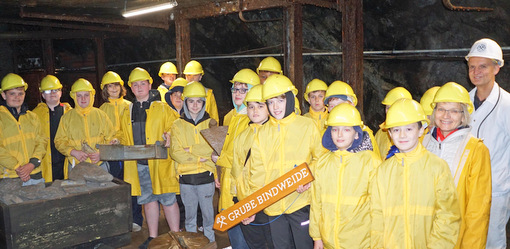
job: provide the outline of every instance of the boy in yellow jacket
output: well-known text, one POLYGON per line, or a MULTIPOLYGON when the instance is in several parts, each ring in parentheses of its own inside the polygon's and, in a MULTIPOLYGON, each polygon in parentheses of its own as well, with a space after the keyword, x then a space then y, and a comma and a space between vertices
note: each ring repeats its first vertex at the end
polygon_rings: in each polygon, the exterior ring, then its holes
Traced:
POLYGON ((378 155, 368 148, 363 146, 363 140, 370 140, 368 134, 361 129, 362 123, 360 115, 356 108, 346 102, 335 107, 330 113, 327 120, 327 128, 322 138, 322 144, 329 151, 319 158, 314 175, 315 180, 312 184, 312 198, 310 216, 310 235, 314 240, 314 249, 333 248, 370 248, 370 234, 371 230, 370 205, 368 194, 369 182, 381 160, 378 155))
POLYGON ((420 104, 413 100, 407 99, 398 99, 389 109, 386 116, 385 126, 398 150, 379 166, 370 184, 371 212, 372 221, 371 248, 453 248, 457 242, 460 226, 460 209, 455 186, 448 164, 442 159, 425 149, 418 139, 424 133, 424 125, 428 123, 426 116, 420 104))
POLYGON ((27 110, 27 107, 23 104, 25 97, 25 92, 29 85, 17 74, 10 73, 2 79, 0 92, 2 97, 6 101, 0 107, 0 178, 19 178, 23 181, 23 185, 31 185, 40 183, 45 181, 42 177, 40 164, 42 159, 46 152, 47 139, 43 134, 39 120, 36 114, 27 110))

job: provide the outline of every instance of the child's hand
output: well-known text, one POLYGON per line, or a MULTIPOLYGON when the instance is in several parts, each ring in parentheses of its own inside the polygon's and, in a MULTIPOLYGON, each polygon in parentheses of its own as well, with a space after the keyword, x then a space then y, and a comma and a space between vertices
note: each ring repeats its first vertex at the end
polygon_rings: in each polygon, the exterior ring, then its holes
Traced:
POLYGON ((314 245, 313 249, 323 249, 324 247, 322 240, 316 240, 315 242, 314 240, 314 245))
POLYGON ((248 225, 252 222, 253 222, 256 216, 256 214, 253 215, 247 218, 242 220, 242 222, 244 225, 248 225))
POLYGON ((220 189, 221 185, 218 178, 216 178, 214 179, 215 183, 215 187, 219 189, 220 189))
POLYGON ((311 185, 311 183, 308 183, 304 185, 299 185, 296 191, 299 193, 302 193, 309 189, 311 185))

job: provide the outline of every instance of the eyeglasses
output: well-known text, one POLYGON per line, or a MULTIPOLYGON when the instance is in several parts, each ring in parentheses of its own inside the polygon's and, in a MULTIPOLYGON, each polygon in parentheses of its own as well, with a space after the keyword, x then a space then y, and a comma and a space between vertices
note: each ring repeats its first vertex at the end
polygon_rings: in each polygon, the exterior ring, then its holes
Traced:
POLYGON ((439 114, 443 114, 447 113, 451 115, 457 115, 463 113, 463 111, 461 110, 454 109, 448 110, 441 108, 437 108, 436 110, 439 114))
POLYGON ((231 92, 234 93, 238 92, 242 94, 243 94, 247 93, 248 89, 246 88, 231 88, 231 92))
POLYGON ((56 93, 62 90, 58 89, 54 89, 52 90, 47 90, 43 91, 43 93, 48 94, 52 93, 56 93))

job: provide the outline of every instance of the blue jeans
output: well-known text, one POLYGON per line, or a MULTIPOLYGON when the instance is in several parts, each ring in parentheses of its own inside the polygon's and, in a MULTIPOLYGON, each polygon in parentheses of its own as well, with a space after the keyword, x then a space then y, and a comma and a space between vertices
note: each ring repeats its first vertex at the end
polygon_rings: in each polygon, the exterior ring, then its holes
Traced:
POLYGON ((239 249, 250 249, 245 239, 240 226, 239 224, 231 228, 227 231, 232 248, 239 249))

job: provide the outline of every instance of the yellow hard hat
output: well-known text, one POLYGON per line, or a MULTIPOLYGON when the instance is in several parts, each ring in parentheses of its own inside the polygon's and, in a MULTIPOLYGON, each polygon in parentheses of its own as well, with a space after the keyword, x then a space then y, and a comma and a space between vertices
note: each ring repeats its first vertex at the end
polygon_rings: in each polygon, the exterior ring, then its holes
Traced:
POLYGON ((201 98, 206 98, 206 91, 203 85, 199 82, 194 81, 190 83, 189 83, 184 87, 183 92, 181 96, 181 99, 198 97, 201 98))
POLYGON ((468 62, 470 57, 481 57, 495 60, 501 68, 504 64, 503 55, 502 50, 498 43, 491 39, 485 38, 477 41, 473 44, 468 55, 464 57, 468 62))
POLYGON ((362 126, 363 124, 359 111, 353 106, 347 103, 342 103, 342 104, 335 106, 329 114, 326 123, 327 126, 362 126))
POLYGON ((402 126, 418 122, 420 122, 428 124, 429 121, 426 116, 420 104, 416 101, 411 99, 401 98, 394 102, 388 110, 383 128, 388 129, 393 127, 402 126))
POLYGON ((128 84, 130 88, 132 83, 133 82, 147 80, 148 80, 151 85, 153 82, 153 80, 149 73, 144 69, 139 67, 136 67, 136 68, 132 70, 129 76, 129 79, 128 84))
POLYGON ((327 89, 325 97, 325 103, 327 103, 328 98, 333 96, 336 95, 345 95, 351 97, 353 101, 353 105, 356 106, 357 104, 357 98, 351 86, 346 83, 342 81, 334 81, 327 89))
POLYGON ((186 64, 184 69, 183 74, 188 75, 193 75, 200 74, 204 75, 204 73, 202 65, 197 61, 193 60, 192 60, 186 64))
POLYGON ((179 86, 184 87, 188 84, 188 81, 185 79, 181 77, 180 77, 176 79, 175 79, 172 84, 169 90, 170 90, 174 88, 179 86))
POLYGON ((42 92, 48 90, 53 90, 60 89, 63 87, 61 83, 58 78, 52 75, 46 75, 41 81, 41 85, 39 88, 40 92, 42 92))
POLYGON ((411 99, 412 99, 412 96, 408 90, 402 87, 395 87, 387 93, 383 101, 382 102, 383 105, 391 105, 397 100, 402 98, 411 99))
POLYGON ((236 82, 238 82, 248 84, 254 86, 260 84, 260 79, 256 73, 253 70, 245 68, 246 69, 242 69, 235 74, 232 80, 229 81, 233 84, 236 82))
POLYGON ((100 84, 101 89, 103 89, 105 85, 113 83, 119 83, 123 86, 124 85, 124 81, 121 78, 117 73, 112 71, 108 71, 107 74, 106 72, 102 78, 101 85, 100 84))
POLYGON ((158 75, 161 77, 163 73, 172 74, 178 74, 178 72, 176 66, 171 62, 165 62, 165 63, 161 65, 158 75))
POLYGON ((259 71, 266 71, 275 72, 281 74, 283 73, 281 67, 281 65, 279 61, 273 57, 265 57, 260 63, 257 69, 256 70, 258 75, 259 73, 259 71))
POLYGON ((437 103, 444 102, 450 102, 463 103, 467 105, 468 112, 471 114, 473 111, 474 107, 468 92, 464 87, 457 83, 453 82, 448 82, 439 88, 432 102, 431 107, 434 108, 437 103))
POLYGON ((2 79, 1 84, 1 90, 0 92, 16 88, 20 87, 24 87, 25 90, 27 90, 28 86, 28 84, 24 81, 22 77, 18 75, 13 73, 9 73, 2 79))
POLYGON ((249 105, 246 103, 251 102, 259 102, 263 103, 264 101, 262 94, 263 86, 263 85, 258 84, 260 85, 256 85, 249 90, 243 102, 245 106, 249 105))
POLYGON ((438 85, 427 90, 423 95, 420 100, 420 103, 426 115, 432 115, 433 109, 431 105, 433 100, 436 93, 440 87, 438 85))
POLYGON ((323 81, 319 79, 313 79, 307 84, 304 96, 305 100, 309 102, 308 95, 310 93, 316 91, 323 90, 321 91, 326 91, 328 88, 327 84, 323 81))
POLYGON ((71 88, 71 90, 70 94, 73 99, 75 98, 77 92, 85 92, 83 91, 91 92, 91 95, 95 95, 95 90, 92 85, 89 81, 83 78, 80 78, 74 82, 71 88))
POLYGON ((263 95, 263 99, 266 100, 284 94, 289 91, 293 91, 291 92, 295 95, 297 95, 298 91, 290 80, 290 79, 283 75, 279 74, 274 74, 270 76, 269 76, 265 82, 263 86, 262 95, 263 95))

